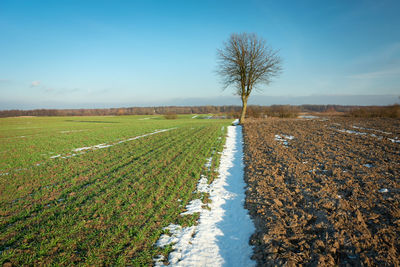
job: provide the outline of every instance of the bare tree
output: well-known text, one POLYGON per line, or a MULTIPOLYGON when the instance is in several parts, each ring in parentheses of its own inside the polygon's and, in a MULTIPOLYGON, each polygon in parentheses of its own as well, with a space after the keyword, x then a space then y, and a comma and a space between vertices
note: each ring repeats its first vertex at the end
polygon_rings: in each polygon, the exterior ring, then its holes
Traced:
POLYGON ((223 48, 218 50, 218 74, 223 78, 224 88, 233 86, 237 89, 236 94, 240 96, 242 101, 242 109, 239 122, 241 124, 244 122, 247 105, 247 101, 253 89, 260 84, 269 84, 272 77, 277 76, 281 71, 281 60, 276 51, 270 48, 263 39, 254 34, 240 33, 242 34, 232 34, 227 42, 225 42, 223 48))

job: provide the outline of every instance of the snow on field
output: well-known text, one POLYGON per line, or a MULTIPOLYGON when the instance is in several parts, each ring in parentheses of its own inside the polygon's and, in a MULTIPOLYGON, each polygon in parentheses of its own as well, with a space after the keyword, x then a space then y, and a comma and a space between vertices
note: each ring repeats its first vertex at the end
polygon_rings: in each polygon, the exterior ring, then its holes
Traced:
POLYGON ((199 117, 197 116, 199 115, 196 115, 192 116, 192 119, 199 117))
POLYGON ((385 134, 393 134, 390 132, 388 132, 380 130, 369 128, 367 128, 356 126, 353 125, 352 128, 357 129, 367 130, 374 131, 385 134))
MULTIPOLYGON (((249 240, 250 236, 255 230, 253 223, 250 218, 246 209, 244 209, 245 193, 245 183, 243 177, 243 154, 241 126, 229 126, 226 144, 221 157, 221 162, 218 170, 220 175, 211 185, 207 186, 207 178, 203 176, 200 180, 198 186, 198 191, 210 193, 211 202, 208 209, 201 208, 204 204, 199 200, 194 200, 186 207, 188 210, 200 212, 199 225, 185 228, 175 225, 171 225, 166 228, 170 234, 162 235, 157 243, 161 247, 171 244, 174 250, 169 256, 169 263, 174 266, 254 266, 255 262, 250 259, 252 253, 252 249, 249 244, 249 240)), ((163 257, 154 258, 156 266, 162 266, 163 257)))
POLYGON ((294 136, 286 135, 277 135, 277 133, 275 136, 275 140, 279 142, 280 142, 286 146, 288 146, 289 142, 288 144, 288 140, 293 140, 294 138, 294 136))
POLYGON ((94 149, 100 149, 110 147, 114 145, 110 144, 99 144, 97 145, 96 145, 88 147, 83 147, 74 149, 73 151, 78 152, 85 150, 94 149))
POLYGON ((389 138, 390 141, 394 143, 400 143, 400 138, 399 140, 396 136, 394 139, 389 138))
POLYGON ((63 158, 67 158, 82 154, 83 151, 88 150, 94 150, 101 149, 114 146, 115 145, 134 140, 159 133, 164 132, 171 130, 176 129, 176 126, 175 128, 171 128, 167 129, 157 130, 153 132, 134 137, 123 140, 118 141, 113 143, 107 144, 104 143, 86 147, 77 148, 72 150, 74 152, 82 152, 80 153, 74 153, 63 156, 61 154, 49 157, 51 158, 51 159, 60 157, 63 158))
MULTIPOLYGON (((363 136, 367 136, 369 135, 376 138, 380 140, 384 140, 384 136, 381 136, 371 133, 362 132, 345 129, 338 129, 334 127, 331 128, 342 133, 346 133, 358 135, 363 136)), ((355 126, 351 126, 356 129, 361 129, 370 130, 386 134, 392 134, 389 132, 387 132, 379 130, 368 128, 359 127, 355 126)), ((394 143, 400 143, 400 139, 398 139, 398 137, 393 138, 395 139, 390 138, 386 138, 390 141, 394 143)))
POLYGON ((318 116, 308 115, 300 115, 299 118, 310 119, 315 119, 320 118, 318 116))
POLYGON ((363 132, 354 131, 345 129, 338 129, 339 132, 354 134, 359 135, 367 135, 367 133, 363 132))
MULTIPOLYGON (((80 153, 69 153, 64 155, 60 154, 55 155, 48 157, 51 159, 60 158, 64 159, 72 157, 86 153, 85 152, 85 150, 93 150, 105 148, 109 147, 122 143, 134 140, 148 136, 159 133, 164 132, 171 130, 176 129, 176 127, 172 128, 159 130, 149 133, 134 137, 116 142, 117 143, 105 144, 100 144, 88 147, 77 148, 71 151, 78 152, 80 153)), ((26 168, 22 168, 20 169, 15 169, 13 170, 14 172, 23 170, 27 170, 26 168)), ((0 176, 7 175, 9 175, 8 171, 7 173, 0 173, 0 176)), ((42 164, 38 163, 33 166, 39 166, 42 164)), ((51 154, 55 152, 49 152, 51 154)))

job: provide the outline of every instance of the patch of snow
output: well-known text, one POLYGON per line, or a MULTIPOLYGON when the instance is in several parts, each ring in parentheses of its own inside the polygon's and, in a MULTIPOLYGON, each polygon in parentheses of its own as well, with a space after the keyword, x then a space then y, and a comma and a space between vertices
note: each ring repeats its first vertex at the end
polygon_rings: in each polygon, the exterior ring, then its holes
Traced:
MULTIPOLYGON (((101 149, 109 147, 126 142, 131 141, 159 133, 164 132, 171 130, 176 129, 176 126, 175 128, 171 128, 167 129, 157 130, 153 132, 134 137, 119 141, 115 143, 107 144, 104 143, 86 147, 77 148, 72 150, 74 152, 82 152, 80 153, 74 153, 64 156, 60 154, 55 156, 51 156, 50 158, 56 158, 60 157, 66 159, 64 158, 69 158, 78 155, 83 154, 85 150, 92 150, 101 149)), ((52 153, 54 152, 50 152, 48 153, 52 153)))
POLYGON ((155 262, 154 266, 163 266, 163 262, 165 258, 163 255, 158 255, 157 257, 153 258, 154 264, 155 262))
POLYGON ((284 138, 288 140, 290 140, 294 139, 294 136, 287 135, 283 135, 284 138))
POLYGON ((183 215, 181 216, 188 215, 196 213, 201 213, 203 209, 203 206, 207 206, 199 199, 195 199, 191 201, 190 201, 188 205, 186 207, 187 211, 186 211, 180 214, 183 215))
POLYGON ((116 143, 117 144, 123 143, 126 142, 131 141, 142 138, 148 136, 163 132, 164 132, 178 128, 176 127, 175 127, 173 128, 158 130, 155 131, 147 134, 145 134, 131 138, 124 140, 122 140, 116 143))
POLYGON ((289 142, 288 144, 288 140, 293 140, 294 138, 294 136, 286 135, 277 135, 276 133, 275 138, 275 140, 282 143, 283 145, 288 146, 289 142))
MULTIPOLYGON (((376 134, 370 133, 361 132, 344 129, 339 129, 333 128, 333 129, 343 133, 347 133, 364 136, 369 135, 378 139, 379 140, 381 140, 385 137, 381 136, 377 136, 376 134)), ((400 143, 400 139, 399 141, 397 137, 394 139, 389 138, 387 139, 393 142, 400 143)), ((355 126, 354 126, 352 127, 355 128, 360 129, 373 130, 375 129, 364 128, 355 126)), ((387 134, 391 134, 388 132, 384 132, 379 130, 375 130, 376 131, 381 132, 387 134)))
POLYGON ((363 132, 354 131, 345 129, 338 129, 339 132, 354 134, 359 135, 367 135, 367 133, 363 132))
POLYGON ((89 147, 85 147, 77 148, 72 151, 76 152, 79 152, 84 150, 95 149, 100 149, 110 147, 114 145, 111 144, 100 144, 92 146, 89 147))
MULTIPOLYGON (((190 245, 192 239, 195 232, 195 226, 184 228, 178 225, 171 224, 164 229, 169 231, 171 235, 163 234, 157 242, 157 246, 164 247, 168 245, 173 244, 173 248, 181 248, 190 245)), ((182 258, 182 250, 177 249, 170 253, 169 258, 170 265, 177 266, 178 261, 182 258)), ((162 262, 158 262, 157 266, 164 266, 162 262)))
POLYGON ((210 191, 210 190, 207 177, 203 175, 201 175, 201 178, 198 183, 197 187, 197 191, 201 193, 209 193, 210 191))
POLYGON ((365 130, 369 130, 385 134, 393 134, 390 132, 388 132, 380 130, 369 128, 367 128, 356 126, 353 125, 352 128, 365 130))
POLYGON ((315 119, 320 118, 318 116, 308 115, 300 115, 299 118, 310 119, 315 119))
POLYGON ((390 191, 386 188, 382 188, 381 190, 380 188, 378 192, 383 193, 387 193, 390 191))
MULTIPOLYGON (((200 214, 199 225, 185 228, 171 224, 167 229, 170 231, 171 235, 163 235, 157 243, 159 245, 173 244, 174 251, 169 254, 169 263, 174 266, 254 266, 255 262, 250 259, 252 253, 252 249, 249 244, 250 235, 255 231, 255 229, 246 209, 244 209, 245 194, 245 183, 243 177, 243 154, 241 126, 235 127, 229 125, 226 144, 221 157, 221 163, 219 167, 219 177, 209 186, 210 198, 212 202, 209 204, 210 210, 201 208, 199 210, 200 214)), ((198 208, 200 200, 193 200, 189 206, 198 208)), ((160 266, 163 265, 159 260, 155 265, 160 266)), ((204 180, 198 184, 203 184, 204 180)))
POLYGON ((192 116, 192 119, 199 117, 197 116, 199 115, 196 115, 192 116))

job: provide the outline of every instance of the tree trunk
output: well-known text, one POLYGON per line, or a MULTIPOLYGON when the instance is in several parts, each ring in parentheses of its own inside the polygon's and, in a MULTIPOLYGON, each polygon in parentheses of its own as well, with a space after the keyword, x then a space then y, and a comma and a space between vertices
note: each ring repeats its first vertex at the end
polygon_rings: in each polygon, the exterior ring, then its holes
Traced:
POLYGON ((247 97, 242 97, 242 109, 239 121, 239 124, 242 124, 244 122, 245 118, 246 111, 247 107, 247 97))

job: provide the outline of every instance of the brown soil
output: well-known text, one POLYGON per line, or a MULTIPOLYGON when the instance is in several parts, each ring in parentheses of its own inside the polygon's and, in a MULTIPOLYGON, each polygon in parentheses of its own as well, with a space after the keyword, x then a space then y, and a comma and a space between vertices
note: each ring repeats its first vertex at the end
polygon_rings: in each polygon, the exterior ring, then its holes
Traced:
POLYGON ((246 205, 256 225, 257 231, 251 238, 251 242, 255 247, 253 256, 260 266, 281 265, 294 265, 387 266, 400 266, 400 143, 396 142, 400 136, 400 121, 392 119, 370 119, 330 118, 328 119, 278 119, 248 120, 243 127, 245 146, 245 175, 248 186, 246 205), (295 137, 286 144, 276 140, 275 135, 290 135, 295 137), (349 130, 357 132, 344 132, 349 130))

